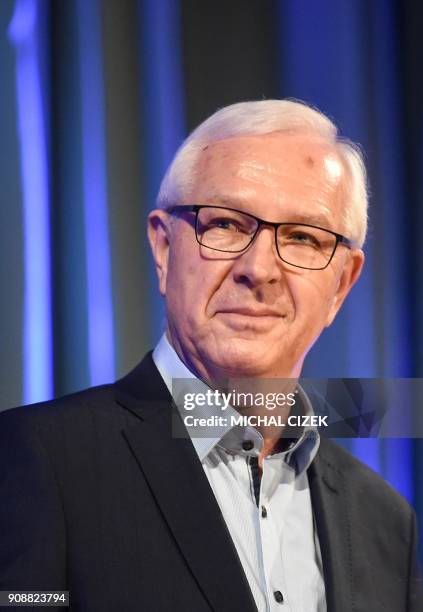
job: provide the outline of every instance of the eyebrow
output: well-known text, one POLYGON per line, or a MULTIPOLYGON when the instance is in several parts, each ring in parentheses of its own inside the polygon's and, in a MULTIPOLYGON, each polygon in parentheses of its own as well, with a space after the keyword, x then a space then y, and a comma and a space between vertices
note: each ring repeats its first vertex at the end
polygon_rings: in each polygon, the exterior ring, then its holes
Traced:
MULTIPOLYGON (((289 221, 324 227, 328 229, 332 229, 332 223, 329 215, 324 213, 306 214, 295 212, 288 215, 289 221)), ((246 201, 236 196, 217 195, 217 194, 207 198, 209 204, 215 204, 237 209, 254 215, 254 212, 245 209, 246 207, 246 201)))
POLYGON ((290 215, 290 220, 295 222, 321 226, 331 229, 332 225, 330 218, 326 215, 322 214, 315 214, 317 215, 309 214, 305 214, 307 215, 295 213, 292 215, 290 215))

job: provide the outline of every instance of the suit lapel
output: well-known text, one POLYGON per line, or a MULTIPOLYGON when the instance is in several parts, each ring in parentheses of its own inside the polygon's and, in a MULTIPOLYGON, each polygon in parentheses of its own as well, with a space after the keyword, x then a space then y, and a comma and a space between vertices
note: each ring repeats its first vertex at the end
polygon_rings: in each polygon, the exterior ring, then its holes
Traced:
POLYGON ((346 501, 343 491, 342 477, 326 463, 321 448, 309 469, 309 482, 313 508, 321 551, 326 592, 327 612, 348 612, 353 610, 353 600, 351 566, 351 528, 346 507, 346 501))
POLYGON ((221 512, 190 439, 172 437, 171 417, 179 419, 176 409, 172 408, 170 396, 150 357, 147 357, 137 369, 116 385, 118 402, 138 417, 124 432, 127 441, 172 533, 189 567, 213 610, 224 612, 252 611, 256 609, 248 583, 221 512), (144 388, 139 387, 143 380, 144 388))
POLYGON ((313 508, 320 545, 326 590, 327 612, 362 612, 379 609, 379 605, 372 582, 371 559, 363 558, 362 551, 356 551, 356 547, 368 538, 362 533, 363 528, 357 517, 351 515, 352 500, 349 499, 349 489, 344 475, 336 466, 336 460, 331 456, 332 452, 327 440, 322 439, 319 451, 308 472, 313 508))

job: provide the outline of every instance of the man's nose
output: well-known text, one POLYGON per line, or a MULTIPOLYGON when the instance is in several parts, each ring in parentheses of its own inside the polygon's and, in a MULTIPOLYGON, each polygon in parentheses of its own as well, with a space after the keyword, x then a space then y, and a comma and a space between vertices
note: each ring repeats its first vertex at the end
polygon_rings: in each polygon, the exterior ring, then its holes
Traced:
POLYGON ((246 280, 253 286, 280 281, 283 273, 283 263, 277 253, 275 241, 275 228, 263 226, 259 230, 252 244, 236 259, 233 269, 235 280, 239 282, 245 282, 246 280))

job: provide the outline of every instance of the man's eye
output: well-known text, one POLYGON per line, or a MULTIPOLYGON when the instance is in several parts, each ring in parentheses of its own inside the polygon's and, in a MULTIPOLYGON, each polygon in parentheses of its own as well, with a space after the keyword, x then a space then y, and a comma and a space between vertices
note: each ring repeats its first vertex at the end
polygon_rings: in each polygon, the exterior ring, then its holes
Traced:
POLYGON ((303 232, 292 232, 288 237, 288 241, 294 244, 299 244, 312 246, 316 247, 320 246, 319 241, 313 235, 303 232))
POLYGON ((218 218, 209 221, 207 226, 210 230, 215 228, 220 229, 237 232, 242 231, 238 224, 233 220, 225 218, 218 218))

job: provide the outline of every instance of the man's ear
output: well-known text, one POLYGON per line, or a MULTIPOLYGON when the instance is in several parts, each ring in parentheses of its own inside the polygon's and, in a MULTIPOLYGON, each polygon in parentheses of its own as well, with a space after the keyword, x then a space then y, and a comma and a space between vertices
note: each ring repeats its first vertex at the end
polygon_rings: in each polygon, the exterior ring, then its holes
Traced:
POLYGON ((339 278, 337 288, 332 300, 326 323, 327 328, 333 321, 341 306, 349 292, 360 276, 364 264, 365 258, 364 252, 360 249, 353 249, 348 254, 348 258, 345 263, 339 278))
POLYGON ((159 283, 159 289, 162 296, 166 296, 166 286, 168 270, 169 257, 170 235, 171 232, 169 216, 166 212, 160 209, 155 209, 149 214, 148 219, 147 233, 155 262, 159 283))

